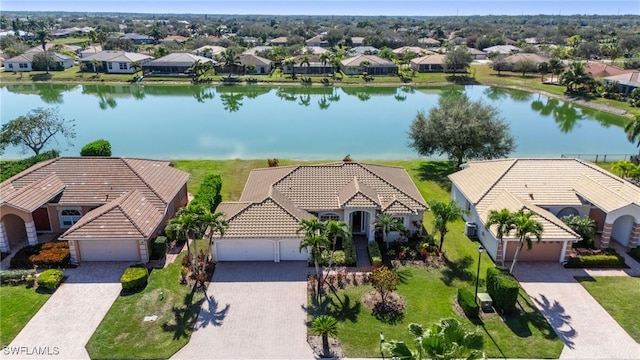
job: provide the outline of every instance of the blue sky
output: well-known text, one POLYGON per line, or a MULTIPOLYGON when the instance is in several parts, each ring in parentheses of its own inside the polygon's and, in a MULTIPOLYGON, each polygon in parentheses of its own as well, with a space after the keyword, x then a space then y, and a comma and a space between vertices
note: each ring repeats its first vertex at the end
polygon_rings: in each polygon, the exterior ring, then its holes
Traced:
POLYGON ((51 0, 0 0, 0 11, 55 11, 110 12, 176 13, 219 14, 332 15, 428 15, 436 16, 445 15, 526 15, 545 14, 564 15, 585 14, 610 15, 627 14, 640 15, 640 0, 536 0, 496 0, 492 1, 476 0, 459 1, 435 0, 301 0, 281 0, 277 1, 263 0, 67 0, 60 1, 51 0))

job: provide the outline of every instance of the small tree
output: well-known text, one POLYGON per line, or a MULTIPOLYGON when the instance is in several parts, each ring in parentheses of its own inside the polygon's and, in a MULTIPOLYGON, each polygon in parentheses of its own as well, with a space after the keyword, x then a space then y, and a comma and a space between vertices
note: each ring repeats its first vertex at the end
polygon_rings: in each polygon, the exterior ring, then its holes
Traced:
POLYGON ((434 216, 434 232, 437 231, 440 233, 440 240, 439 251, 442 251, 445 236, 448 231, 448 223, 463 219, 462 218, 463 214, 465 214, 466 210, 459 208, 457 204, 453 201, 445 202, 434 200, 429 202, 430 208, 434 216))
POLYGON ((470 65, 473 60, 473 57, 465 47, 458 47, 452 50, 451 50, 446 53, 444 62, 445 70, 453 71, 455 77, 456 72, 463 70, 466 72, 467 67, 470 65))
POLYGON ((595 221, 587 216, 583 217, 575 215, 571 215, 560 218, 566 224, 581 237, 584 242, 590 247, 592 243, 591 240, 596 231, 596 226, 595 221))
POLYGON ((537 68, 536 64, 533 60, 525 58, 523 58, 516 61, 513 65, 513 71, 516 72, 521 72, 523 77, 524 77, 527 72, 533 72, 537 70, 537 68))
POLYGON ((57 108, 51 108, 47 109, 39 108, 32 110, 25 116, 20 116, 2 125, 0 132, 0 154, 2 154, 8 145, 18 146, 25 150, 30 148, 37 156, 52 138, 57 142, 56 136, 63 136, 71 147, 70 139, 75 138, 74 124, 74 120, 68 120, 60 116, 57 108))
POLYGON ((393 216, 385 213, 380 213, 382 214, 377 215, 375 220, 374 225, 375 230, 382 232, 383 236, 383 242, 387 243, 388 239, 388 235, 389 235, 391 231, 399 231, 405 229, 400 219, 393 216))
MULTIPOLYGON (((499 241, 502 246, 504 236, 508 236, 515 226, 514 223, 513 214, 506 208, 499 211, 494 210, 490 210, 487 218, 486 227, 489 228, 496 225, 496 234, 499 241)), ((501 265, 504 267, 504 257, 502 257, 501 265)))
POLYGON ((532 218, 535 213, 521 209, 513 215, 515 231, 515 235, 519 238, 518 246, 514 255, 513 262, 509 272, 512 273, 516 265, 518 257, 525 243, 526 243, 529 251, 532 247, 532 237, 536 237, 538 242, 540 242, 543 231, 543 224, 532 218))
POLYGON ((112 156, 111 145, 108 140, 100 139, 87 144, 81 149, 80 156, 112 156))
MULTIPOLYGON (((626 125, 624 129, 627 135, 628 140, 633 143, 636 143, 636 147, 640 147, 640 115, 635 115, 634 119, 626 125)), ((637 93, 639 101, 640 106, 640 88, 636 88, 633 92, 635 94, 637 93)))
POLYGON ((498 55, 493 59, 492 64, 492 69, 498 72, 498 75, 501 75, 501 71, 505 71, 509 70, 509 65, 505 60, 505 56, 503 55, 498 55))
POLYGON ((381 266, 373 269, 371 273, 370 278, 371 283, 375 290, 379 293, 381 298, 381 302, 383 305, 386 303, 386 299, 389 294, 397 289, 397 287, 399 280, 397 273, 395 271, 391 270, 385 266, 381 266))
POLYGON ((329 315, 320 315, 315 318, 311 323, 310 331, 314 334, 322 336, 323 356, 327 358, 333 356, 330 352, 328 338, 330 336, 334 337, 337 336, 337 320, 333 317, 329 315))

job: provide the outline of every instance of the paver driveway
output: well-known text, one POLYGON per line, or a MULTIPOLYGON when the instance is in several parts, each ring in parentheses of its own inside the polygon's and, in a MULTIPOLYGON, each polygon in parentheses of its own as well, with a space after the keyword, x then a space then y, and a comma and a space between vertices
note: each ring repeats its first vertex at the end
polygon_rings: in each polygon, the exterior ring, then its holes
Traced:
POLYGON ((75 269, 66 269, 65 273, 68 277, 11 343, 8 348, 2 352, 3 358, 12 359, 90 359, 84 347, 99 324, 121 291, 120 276, 129 263, 84 263, 75 269), (12 355, 11 351, 18 352, 12 355))
MULTIPOLYGON (((573 277, 577 272, 573 270, 564 269, 560 264, 542 264, 520 263, 515 270, 515 274, 523 287, 550 323, 565 345, 560 358, 565 359, 640 359, 640 347, 599 304, 573 277)), ((638 299, 629 299, 630 302, 638 299)))
POLYGON ((218 264, 212 281, 207 290, 209 300, 204 303, 200 313, 196 328, 188 344, 174 355, 173 359, 313 359, 313 354, 306 340, 306 277, 308 270, 304 262, 284 262, 278 263, 256 262, 223 262, 218 264))

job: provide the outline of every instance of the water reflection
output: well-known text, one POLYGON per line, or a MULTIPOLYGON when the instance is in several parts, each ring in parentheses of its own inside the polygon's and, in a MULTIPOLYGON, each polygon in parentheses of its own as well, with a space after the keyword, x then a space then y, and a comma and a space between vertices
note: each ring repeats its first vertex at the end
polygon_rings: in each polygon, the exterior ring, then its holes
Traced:
POLYGON ((231 113, 236 112, 240 109, 243 104, 242 101, 244 98, 244 94, 240 93, 232 92, 220 94, 220 98, 222 102, 224 109, 231 113))
POLYGON ((63 104, 63 93, 74 89, 79 85, 67 84, 13 84, 5 85, 10 92, 21 94, 35 94, 39 96, 41 100, 47 104, 51 104, 56 105, 63 104))
POLYGON ((576 108, 573 104, 566 102, 561 104, 559 100, 552 98, 547 98, 545 103, 541 100, 539 95, 538 99, 532 102, 530 108, 545 117, 553 116, 554 120, 558 125, 561 132, 568 133, 572 131, 576 125, 577 121, 585 118, 580 109, 576 108))

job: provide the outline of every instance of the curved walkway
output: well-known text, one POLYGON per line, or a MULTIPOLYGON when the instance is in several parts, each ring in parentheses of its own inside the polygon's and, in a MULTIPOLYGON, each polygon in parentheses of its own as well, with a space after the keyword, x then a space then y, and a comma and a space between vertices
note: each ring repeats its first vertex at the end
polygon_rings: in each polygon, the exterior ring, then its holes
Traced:
MULTIPOLYGON (((591 295, 575 280, 574 276, 581 275, 589 275, 589 271, 578 269, 565 269, 562 265, 555 263, 519 263, 515 270, 515 274, 521 285, 532 299, 536 306, 547 319, 565 345, 560 357, 562 359, 640 359, 640 347, 591 295)), ((615 275, 622 275, 619 271, 615 275)))

